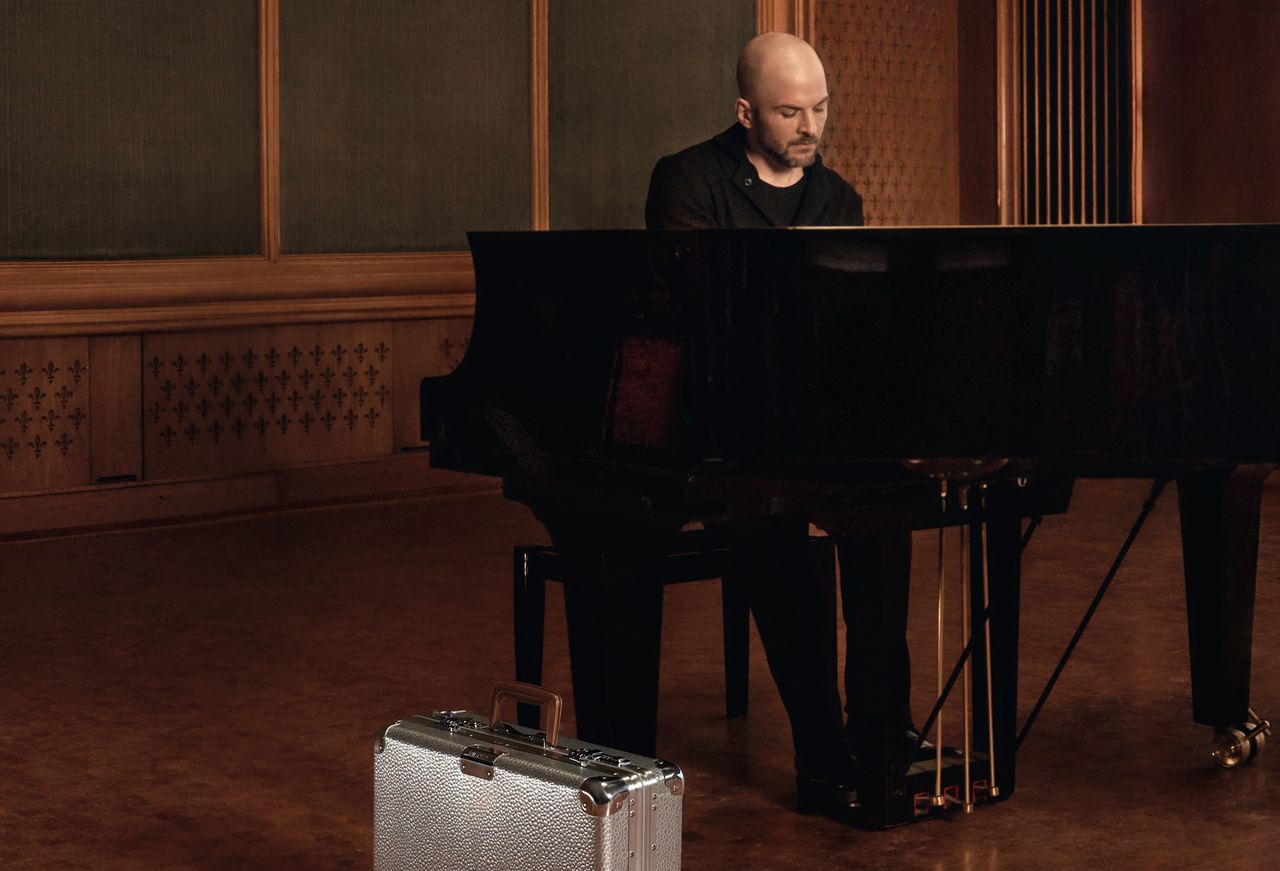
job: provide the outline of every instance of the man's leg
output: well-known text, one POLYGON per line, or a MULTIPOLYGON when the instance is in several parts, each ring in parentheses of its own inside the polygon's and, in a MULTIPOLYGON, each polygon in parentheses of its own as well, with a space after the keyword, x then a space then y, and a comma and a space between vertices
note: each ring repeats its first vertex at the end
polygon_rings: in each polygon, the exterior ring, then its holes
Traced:
POLYGON ((851 808, 854 770, 843 736, 837 677, 834 589, 826 587, 813 566, 808 543, 808 522, 802 515, 787 515, 743 527, 735 532, 735 582, 746 583, 751 606, 771 670, 792 726, 801 810, 840 816, 851 808))
POLYGON ((663 585, 628 554, 617 552, 595 553, 571 550, 565 555, 564 593, 578 739, 649 756, 657 756, 657 718, 663 585))
POLYGON ((842 608, 846 626, 845 683, 849 739, 859 757, 907 743, 904 735, 913 726, 910 710, 910 665, 906 635, 911 563, 911 531, 895 530, 882 533, 840 537, 837 541, 841 570, 842 608))
POLYGON ((654 570, 654 563, 679 530, 673 526, 601 524, 598 519, 543 510, 537 514, 547 528, 561 556, 577 733, 579 739, 644 755, 656 755, 656 742, 663 585, 654 570))

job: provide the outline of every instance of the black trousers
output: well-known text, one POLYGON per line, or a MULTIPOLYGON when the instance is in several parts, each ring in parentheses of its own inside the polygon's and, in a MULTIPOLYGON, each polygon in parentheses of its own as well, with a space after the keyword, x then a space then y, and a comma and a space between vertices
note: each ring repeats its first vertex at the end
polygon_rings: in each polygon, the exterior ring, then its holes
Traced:
POLYGON ((814 570, 808 545, 808 521, 803 515, 786 515, 742 528, 738 534, 736 578, 747 583, 751 606, 772 674, 791 721, 798 773, 832 775, 833 759, 842 764, 849 750, 866 754, 901 742, 905 731, 913 726, 910 708, 910 665, 906 635, 911 563, 911 532, 903 530, 835 538, 840 563, 842 610, 847 629, 844 679, 847 723, 840 713, 834 594, 814 570))
POLYGON ((846 654, 844 678, 847 717, 846 734, 855 752, 865 756, 868 748, 889 746, 901 741, 906 729, 914 728, 910 708, 911 671, 906 637, 911 561, 911 531, 895 530, 889 532, 836 538, 841 574, 842 609, 846 627, 846 654))
MULTIPOLYGON (((809 549, 807 517, 797 513, 717 527, 717 534, 733 548, 732 581, 744 586, 771 671, 791 724, 797 772, 827 777, 847 763, 849 741, 874 740, 881 732, 900 731, 908 724, 909 668, 906 657, 905 631, 910 532, 838 540, 848 636, 845 681, 850 723, 846 734, 839 693, 834 592, 814 570, 809 549)), ((664 542, 679 531, 671 527, 614 524, 595 518, 539 512, 568 566, 565 589, 578 733, 582 739, 643 753, 655 751, 662 594, 644 555, 664 552, 664 542)))
MULTIPOLYGON (((565 563, 564 583, 578 738, 639 753, 655 753, 663 589, 651 560, 666 552, 679 529, 674 526, 619 523, 612 519, 537 509, 565 563)), ((842 763, 848 756, 843 731, 837 667, 834 590, 823 584, 810 559, 807 518, 799 513, 717 526, 716 537, 732 547, 731 581, 744 587, 779 693, 791 723, 797 768, 803 773, 829 773, 833 760, 842 763)))
POLYGON ((843 733, 838 680, 834 589, 824 583, 813 565, 808 539, 808 518, 802 514, 788 514, 734 528, 734 582, 744 584, 772 675, 791 723, 797 772, 803 775, 830 776, 848 763, 848 752, 843 733))

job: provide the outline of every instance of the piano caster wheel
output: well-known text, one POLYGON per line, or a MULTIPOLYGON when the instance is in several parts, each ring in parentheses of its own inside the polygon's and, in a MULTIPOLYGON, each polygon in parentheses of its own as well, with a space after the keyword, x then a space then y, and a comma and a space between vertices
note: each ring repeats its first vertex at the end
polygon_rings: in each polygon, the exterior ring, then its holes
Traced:
POLYGON ((1272 731, 1269 721, 1261 718, 1250 707, 1247 722, 1216 732, 1210 754, 1215 762, 1223 768, 1233 768, 1251 761, 1263 752, 1267 735, 1272 731))

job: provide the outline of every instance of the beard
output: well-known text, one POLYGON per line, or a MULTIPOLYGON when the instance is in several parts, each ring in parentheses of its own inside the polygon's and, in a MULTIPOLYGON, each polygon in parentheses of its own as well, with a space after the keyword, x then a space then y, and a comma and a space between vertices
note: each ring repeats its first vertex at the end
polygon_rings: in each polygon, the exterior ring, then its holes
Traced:
POLYGON ((767 155, 774 161, 782 166, 807 168, 814 163, 820 144, 820 139, 810 136, 802 136, 787 142, 783 142, 769 138, 761 137, 760 145, 767 155), (805 152, 793 153, 791 149, 805 145, 813 145, 813 149, 805 152))

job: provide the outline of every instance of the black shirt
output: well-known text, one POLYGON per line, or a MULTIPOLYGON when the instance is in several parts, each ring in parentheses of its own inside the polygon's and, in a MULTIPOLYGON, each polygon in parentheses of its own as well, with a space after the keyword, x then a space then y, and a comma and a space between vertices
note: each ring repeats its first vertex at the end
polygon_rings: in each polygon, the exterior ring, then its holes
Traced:
POLYGON ((660 159, 653 169, 646 204, 646 226, 652 229, 696 228, 760 228, 778 226, 857 226, 863 224, 862 199, 837 173, 823 166, 820 156, 806 169, 803 182, 783 190, 764 184, 746 154, 746 130, 737 123, 709 140, 660 159), (798 203, 788 216, 784 205, 777 212, 769 203, 773 191, 798 197, 798 203))
POLYGON ((755 182, 755 199, 772 225, 781 227, 796 226, 796 218, 806 185, 806 177, 802 177, 800 181, 786 187, 778 187, 767 183, 762 180, 755 182))

